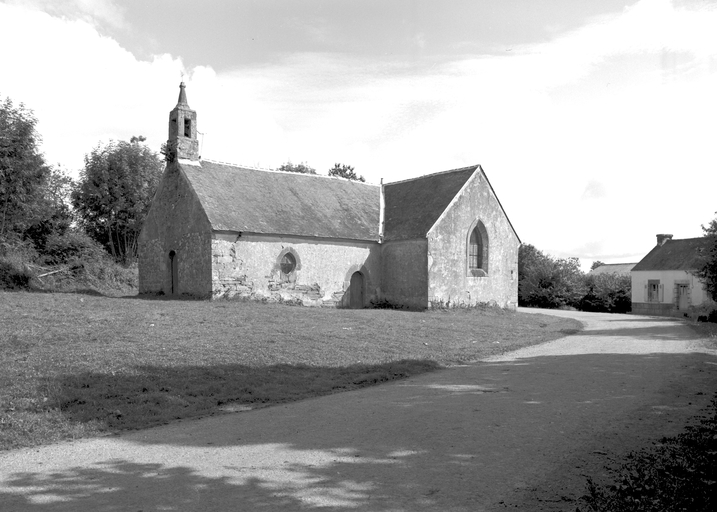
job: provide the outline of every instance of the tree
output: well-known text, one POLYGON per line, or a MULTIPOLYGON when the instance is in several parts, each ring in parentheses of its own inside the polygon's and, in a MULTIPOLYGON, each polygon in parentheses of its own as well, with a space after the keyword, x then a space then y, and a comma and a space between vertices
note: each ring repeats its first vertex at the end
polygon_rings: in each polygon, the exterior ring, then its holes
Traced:
POLYGON ((702 256, 702 265, 698 270, 693 273, 703 282, 706 292, 711 296, 712 300, 717 301, 717 216, 705 227, 703 224, 702 228, 707 239, 707 246, 705 251, 702 256))
POLYGON ((16 107, 10 99, 6 98, 0 105, 0 240, 6 240, 12 235, 19 235, 37 221, 42 212, 37 207, 43 192, 43 187, 50 174, 50 170, 38 148, 41 140, 35 129, 36 121, 33 112, 21 104, 16 107))
POLYGON ((598 260, 597 260, 592 263, 591 268, 590 270, 594 270, 599 267, 605 264, 602 261, 598 260))
POLYGON ((33 242, 35 247, 40 253, 44 253, 48 239, 53 236, 58 237, 64 236, 71 226, 73 219, 73 213, 70 207, 70 196, 73 185, 72 179, 59 167, 50 169, 45 181, 39 188, 39 193, 35 205, 36 214, 34 223, 24 231, 23 236, 33 242))
POLYGON ((579 309, 587 311, 618 313, 628 313, 631 309, 631 276, 614 273, 606 273, 602 274, 589 274, 585 276, 586 293, 580 301, 579 309))
POLYGON ((331 176, 341 177, 350 180, 362 182, 365 182, 365 178, 361 175, 357 175, 354 170, 354 167, 349 165, 336 163, 333 168, 328 171, 328 175, 331 176))
POLYGON ((546 308, 577 307, 586 291, 584 278, 578 258, 555 259, 543 253, 530 244, 521 245, 519 252, 519 305, 524 306, 541 307, 546 308))
POLYGON ((277 171, 292 172, 296 173, 313 174, 317 174, 315 169, 309 166, 305 163, 295 164, 290 163, 292 162, 287 162, 276 169, 277 171))
POLYGON ((121 141, 112 141, 104 146, 98 145, 89 155, 85 155, 85 165, 80 175, 80 179, 72 194, 72 204, 86 232, 94 239, 103 245, 117 261, 126 262, 136 257, 138 236, 156 189, 163 167, 163 160, 143 143, 144 137, 132 137, 131 142, 121 141))

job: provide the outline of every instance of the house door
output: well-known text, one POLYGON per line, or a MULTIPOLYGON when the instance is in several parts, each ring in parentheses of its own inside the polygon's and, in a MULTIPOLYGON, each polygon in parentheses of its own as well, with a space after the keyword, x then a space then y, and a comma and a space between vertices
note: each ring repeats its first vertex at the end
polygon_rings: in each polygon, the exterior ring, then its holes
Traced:
POLYGON ((178 268, 176 256, 176 252, 172 250, 169 254, 170 278, 170 294, 174 295, 178 293, 178 268))
POLYGON ((678 310, 687 310, 689 306, 689 285, 678 285, 678 310))
POLYGON ((352 309, 359 309, 364 307, 364 280, 363 275, 359 272, 354 272, 351 277, 349 289, 349 307, 352 309))

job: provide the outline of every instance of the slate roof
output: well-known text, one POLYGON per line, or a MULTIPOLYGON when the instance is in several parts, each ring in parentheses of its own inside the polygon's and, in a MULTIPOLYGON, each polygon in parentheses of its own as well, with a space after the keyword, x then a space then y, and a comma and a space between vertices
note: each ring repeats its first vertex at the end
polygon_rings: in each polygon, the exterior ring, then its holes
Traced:
POLYGON ((359 240, 378 240, 380 192, 379 186, 341 179, 302 174, 253 169, 212 162, 204 160, 200 165, 179 164, 202 204, 214 230, 320 237, 359 240))
POLYGON ((384 219, 384 240, 400 240, 424 237, 468 180, 479 167, 477 164, 469 167, 447 171, 384 185, 385 204, 384 219))
POLYGON ((705 254, 709 247, 710 238, 704 237, 687 239, 669 240, 662 245, 655 246, 633 269, 633 271, 658 270, 683 270, 687 271, 697 269, 700 265, 700 257, 705 254))
POLYGON ((596 275, 603 274, 610 274, 629 275, 631 270, 635 267, 636 263, 618 263, 614 264, 605 264, 601 265, 590 271, 590 274, 596 275))

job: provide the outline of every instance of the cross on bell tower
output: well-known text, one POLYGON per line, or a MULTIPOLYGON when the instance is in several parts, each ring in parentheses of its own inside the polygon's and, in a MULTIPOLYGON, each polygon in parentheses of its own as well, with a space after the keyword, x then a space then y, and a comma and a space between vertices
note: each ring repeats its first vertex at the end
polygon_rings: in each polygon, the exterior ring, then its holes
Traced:
POLYGON ((176 158, 180 159, 199 160, 199 145, 197 137, 196 112, 188 106, 184 82, 181 81, 178 102, 174 109, 170 112, 169 119, 169 130, 168 147, 176 149, 176 158))

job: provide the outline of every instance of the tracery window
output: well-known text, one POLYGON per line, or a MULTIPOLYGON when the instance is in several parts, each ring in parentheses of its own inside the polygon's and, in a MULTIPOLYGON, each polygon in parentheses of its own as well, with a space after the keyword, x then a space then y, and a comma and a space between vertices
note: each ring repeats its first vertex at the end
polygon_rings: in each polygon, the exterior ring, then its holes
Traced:
POLYGON ((289 275, 295 270, 296 266, 296 260, 294 256, 289 251, 281 257, 280 266, 281 272, 285 275, 289 275))

